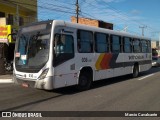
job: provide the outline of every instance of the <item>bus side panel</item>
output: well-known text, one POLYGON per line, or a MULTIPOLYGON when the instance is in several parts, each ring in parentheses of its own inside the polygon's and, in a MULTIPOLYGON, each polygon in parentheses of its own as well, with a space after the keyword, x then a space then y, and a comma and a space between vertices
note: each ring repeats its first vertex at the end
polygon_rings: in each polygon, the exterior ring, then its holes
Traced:
POLYGON ((58 88, 62 87, 69 86, 77 84, 77 72, 75 70, 75 60, 74 58, 72 59, 67 61, 59 65, 54 68, 55 69, 54 72, 54 80, 53 84, 54 88, 58 88))
POLYGON ((106 70, 95 70, 95 81, 98 80, 105 79, 113 77, 113 69, 108 69, 106 70))
MULTIPOLYGON (((141 72, 149 70, 151 67, 151 54, 149 53, 120 53, 116 61, 116 63, 118 63, 123 62, 120 60, 124 59, 124 67, 127 67, 132 66, 132 71, 133 69, 133 67, 135 63, 138 63, 139 67, 139 72, 141 72)), ((129 68, 129 71, 131 71, 131 68, 129 68)), ((126 73, 128 69, 126 69, 125 72, 126 73)))
POLYGON ((53 84, 54 88, 57 88, 69 86, 77 84, 77 82, 76 75, 72 74, 65 74, 67 75, 62 74, 58 76, 57 74, 54 78, 54 80, 53 84))
MULTIPOLYGON (((59 65, 54 68, 54 83, 53 81, 54 88, 56 88, 68 86, 74 85, 78 84, 79 75, 80 71, 83 67, 91 67, 93 71, 94 67, 93 68, 94 64, 94 58, 93 54, 87 53, 75 53, 75 54, 74 58, 63 63, 59 65)), ((93 73, 94 75, 94 70, 93 73)))
POLYGON ((138 63, 139 65, 139 72, 146 71, 150 69, 151 67, 151 57, 150 53, 120 53, 116 54, 108 53, 102 53, 100 54, 96 54, 95 57, 95 80, 105 79, 108 78, 115 77, 123 75, 125 75, 133 73, 133 68, 135 63, 138 63))
POLYGON ((146 71, 150 69, 152 66, 152 64, 146 64, 144 65, 140 65, 140 72, 146 71))
POLYGON ((95 75, 94 76, 95 80, 94 78, 95 82, 97 80, 109 78, 113 77, 113 69, 110 68, 110 65, 109 65, 112 58, 112 54, 108 53, 96 53, 95 56, 95 75))
POLYGON ((126 66, 128 67, 124 67, 124 74, 125 72, 124 76, 125 75, 133 73, 133 66, 126 66))

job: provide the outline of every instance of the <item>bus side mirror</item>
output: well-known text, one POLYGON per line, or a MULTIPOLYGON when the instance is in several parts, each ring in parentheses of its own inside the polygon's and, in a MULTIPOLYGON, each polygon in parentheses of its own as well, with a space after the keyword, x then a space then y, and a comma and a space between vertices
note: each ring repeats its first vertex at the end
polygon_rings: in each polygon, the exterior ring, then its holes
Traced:
POLYGON ((15 33, 11 33, 13 34, 10 34, 7 36, 8 42, 10 38, 14 41, 16 41, 17 34, 15 33))

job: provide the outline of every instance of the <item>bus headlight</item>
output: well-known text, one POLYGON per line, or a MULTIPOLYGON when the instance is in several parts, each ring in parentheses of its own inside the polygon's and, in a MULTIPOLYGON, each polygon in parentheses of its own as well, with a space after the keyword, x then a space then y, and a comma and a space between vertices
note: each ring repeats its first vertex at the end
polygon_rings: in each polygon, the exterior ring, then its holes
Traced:
POLYGON ((41 74, 38 79, 41 80, 39 79, 44 79, 46 76, 48 72, 49 68, 48 68, 44 70, 41 74))

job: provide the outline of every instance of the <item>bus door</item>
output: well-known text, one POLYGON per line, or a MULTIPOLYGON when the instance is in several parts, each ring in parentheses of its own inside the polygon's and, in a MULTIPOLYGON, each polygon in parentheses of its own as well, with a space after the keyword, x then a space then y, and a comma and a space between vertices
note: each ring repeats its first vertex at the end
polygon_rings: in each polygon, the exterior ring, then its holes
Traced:
POLYGON ((56 33, 54 37, 54 51, 53 60, 54 72, 55 78, 54 87, 56 88, 66 86, 72 85, 76 84, 77 81, 73 79, 76 79, 75 74, 75 70, 74 49, 74 41, 75 37, 74 33, 76 32, 69 30, 67 30, 63 29, 63 32, 59 33, 56 33))

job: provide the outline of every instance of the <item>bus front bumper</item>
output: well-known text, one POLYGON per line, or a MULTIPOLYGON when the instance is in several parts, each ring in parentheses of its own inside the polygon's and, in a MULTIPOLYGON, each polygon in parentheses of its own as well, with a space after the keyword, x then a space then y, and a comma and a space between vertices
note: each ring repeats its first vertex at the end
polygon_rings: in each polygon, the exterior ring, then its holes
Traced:
POLYGON ((55 89, 53 87, 53 77, 51 76, 44 78, 46 79, 37 80, 39 79, 35 80, 27 79, 20 78, 16 78, 16 76, 13 76, 13 80, 15 84, 18 84, 23 86, 24 87, 28 87, 40 89, 49 90, 55 89))

